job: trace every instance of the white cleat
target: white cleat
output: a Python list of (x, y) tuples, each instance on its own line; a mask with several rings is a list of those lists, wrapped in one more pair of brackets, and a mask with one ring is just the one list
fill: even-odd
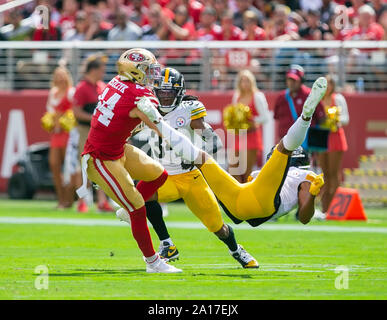
[(170, 265), (163, 259), (158, 256), (155, 262), (151, 263), (148, 263), (144, 260), (146, 263), (146, 272), (149, 273), (180, 273), (183, 271), (171, 265)]
[(311, 118), (318, 104), (324, 96), (327, 88), (327, 81), (325, 77), (319, 77), (313, 84), (311, 91), (304, 104), (302, 113), (304, 117)]
[(326, 219), (326, 213), (324, 213), (320, 210), (319, 209), (315, 209), (314, 216), (313, 214), (313, 219), (320, 221), (325, 221)]
[(131, 222), (129, 214), (125, 209), (121, 208), (117, 210), (116, 213), (117, 218), (128, 223), (130, 226), (131, 224)]

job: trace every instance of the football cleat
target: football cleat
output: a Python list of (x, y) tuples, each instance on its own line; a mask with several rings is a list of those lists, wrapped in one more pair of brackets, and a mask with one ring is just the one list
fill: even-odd
[(81, 199), (78, 201), (77, 210), (80, 213), (87, 213), (89, 209), (86, 203), (83, 199)]
[(121, 208), (117, 210), (116, 213), (117, 218), (121, 220), (122, 221), (127, 222), (130, 226), (131, 224), (131, 222), (129, 214), (125, 209)]
[(259, 265), (255, 258), (250, 255), (242, 246), (238, 244), (238, 248), (236, 252), (232, 253), (231, 251), (230, 253), (234, 259), (238, 261), (242, 266), (244, 268), (259, 268)]
[(167, 242), (160, 244), (159, 253), (160, 257), (166, 260), (167, 261), (171, 261), (178, 260), (179, 258), (179, 253), (175, 245), (169, 245), (169, 243)]
[(114, 210), (111, 206), (107, 200), (101, 204), (98, 204), (97, 208), (97, 212), (114, 212)]
[(146, 262), (146, 272), (149, 273), (178, 273), (182, 272), (182, 270), (168, 264), (165, 260), (158, 256), (155, 261), (151, 263), (147, 263), (144, 257), (144, 261)]
[(302, 113), (304, 117), (311, 118), (318, 104), (324, 96), (326, 92), (327, 86), (327, 81), (325, 77), (319, 77), (313, 84), (311, 91), (306, 100), (304, 104)]

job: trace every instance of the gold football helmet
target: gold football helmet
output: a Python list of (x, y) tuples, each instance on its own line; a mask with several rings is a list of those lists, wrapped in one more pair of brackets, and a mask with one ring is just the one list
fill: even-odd
[(153, 85), (153, 82), (161, 77), (161, 68), (156, 59), (154, 55), (149, 51), (145, 49), (139, 48), (133, 48), (123, 53), (117, 62), (117, 67), (119, 76), (122, 81), (126, 81), (127, 80), (135, 82), (141, 85)]

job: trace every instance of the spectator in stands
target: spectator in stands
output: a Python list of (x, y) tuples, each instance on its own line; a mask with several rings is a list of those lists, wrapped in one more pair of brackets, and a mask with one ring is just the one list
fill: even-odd
[[(299, 65), (291, 65), (286, 75), (286, 87), (288, 88), (280, 93), (276, 100), (274, 110), (274, 118), (276, 121), (278, 130), (276, 136), (278, 138), (284, 136), (290, 127), (302, 112), (302, 109), (307, 97), (311, 90), (303, 84), (305, 75), (304, 69)], [(325, 118), (325, 114), (323, 106), (320, 102), (313, 116), (310, 124), (313, 126), (322, 122)]]
[(204, 10), (204, 5), (202, 2), (195, 0), (175, 0), (175, 4), (176, 8), (181, 5), (184, 5), (188, 11), (188, 15), (191, 17), (193, 22), (195, 26), (199, 24), (201, 12)]
[(116, 26), (109, 31), (108, 36), (108, 41), (132, 41), (141, 39), (142, 35), (142, 29), (138, 25), (133, 22), (128, 20), (128, 15), (123, 9), (116, 14)]
[(322, 0), (299, 0), (299, 5), (301, 10), (305, 12), (307, 12), (310, 10), (320, 10), (320, 9), (322, 6)]
[(21, 23), (23, 19), (23, 16), (21, 10), (17, 9), (15, 9), (10, 12), (9, 17), (9, 21), (13, 28), (3, 34), (6, 40), (18, 41), (29, 40), (31, 39), (32, 29), (30, 26), (22, 26)]
[(335, 13), (335, 8), (337, 5), (338, 4), (331, 0), (322, 0), (322, 6), (320, 10), (321, 16), (321, 23), (328, 25), (331, 19), (331, 18)]
[(220, 33), (217, 34), (216, 39), (217, 40), (221, 41), (225, 41), (229, 40), (230, 41), (241, 40), (242, 34), (242, 30), (238, 27), (234, 25), (233, 24), (233, 15), (232, 11), (229, 10), (225, 12), (221, 18), (221, 28)]
[[(73, 111), (78, 123), (79, 141), (78, 145), (79, 153), (79, 160), (87, 138), (93, 113), (97, 105), (98, 101), (98, 97), (102, 92), (105, 87), (103, 80), (105, 72), (105, 66), (107, 61), (106, 56), (100, 55), (97, 54), (89, 57), (86, 61), (84, 77), (83, 78), (76, 87), (76, 90), (74, 96), (74, 104)], [(101, 190), (97, 190), (98, 209), (101, 211), (111, 211), (112, 209), (109, 204), (105, 195)], [(88, 212), (88, 207), (86, 203), (83, 199), (79, 199), (77, 211), (82, 212)], [(81, 174), (79, 171), (78, 176), (78, 188), (82, 183)]]
[(244, 13), (248, 10), (254, 12), (256, 16), (258, 21), (257, 24), (262, 27), (262, 22), (264, 17), (262, 12), (258, 10), (255, 6), (252, 5), (252, 0), (236, 0), (236, 4), (237, 10), (238, 11), (234, 12), (233, 19), (233, 24), (241, 29), (243, 29), (244, 25)]
[(353, 28), (351, 32), (350, 31), (346, 38), (348, 40), (364, 40), (379, 41), (383, 39), (384, 35), (384, 29), (380, 24), (375, 21), (376, 14), (373, 8), (367, 5), (362, 5), (358, 10), (358, 19), (359, 24)]
[(387, 10), (387, 2), (386, 2), (382, 0), (371, 0), (371, 5), (375, 12), (375, 20), (381, 24), (382, 22), (381, 18), (383, 15)]
[(157, 4), (154, 4), (150, 6), (148, 13), (148, 17), (149, 23), (143, 26), (142, 29), (143, 34), (142, 36), (142, 40), (147, 41), (152, 41), (165, 40), (166, 32), (164, 28), (162, 26), (162, 10), (161, 6)]
[(59, 24), (61, 28), (63, 39), (66, 32), (75, 28), (76, 19), (76, 15), (79, 9), (79, 3), (75, 0), (63, 0), (61, 13), (61, 17), (59, 21)]
[(192, 40), (196, 39), (196, 30), (194, 24), (191, 20), (188, 11), (187, 7), (184, 5), (180, 5), (176, 8), (175, 15), (173, 20), (164, 14), (161, 21), (163, 26), (167, 31), (167, 40)]
[(87, 19), (86, 14), (84, 11), (78, 11), (75, 18), (75, 23), (74, 28), (69, 30), (64, 34), (63, 39), (63, 40), (68, 41), (81, 41), (86, 40), (86, 33), (88, 29)]
[[(330, 130), (328, 141), (328, 151), (318, 154), (318, 163), (324, 174), (324, 179), (325, 183), (321, 193), (322, 213), (325, 215), (334, 196), (337, 188), (339, 187), (341, 179), (341, 166), (344, 153), (348, 148), (347, 142), (343, 127), (349, 123), (349, 115), (346, 101), (343, 95), (336, 92), (336, 86), (335, 81), (332, 75), (327, 75), (328, 84), (326, 93), (322, 101), (326, 115), (326, 121), (320, 126)], [(337, 118), (329, 121), (328, 113), (328, 109), (332, 107), (337, 107), (339, 112)]]
[[(264, 94), (257, 88), (255, 76), (248, 70), (243, 70), (238, 73), (236, 81), (236, 87), (232, 99), (233, 104), (241, 103), (249, 107), (252, 116), (249, 122), (249, 128), (245, 137), (242, 137), (243, 134), (237, 134), (235, 138), (235, 159), (232, 159), (234, 155), (231, 156), (230, 169), (236, 167), (243, 168), (245, 163), (245, 173), (233, 176), (241, 183), (247, 182), (247, 179), (257, 163), (257, 156), (262, 153), (263, 148), (262, 141), (262, 125), (268, 121), (270, 116), (268, 108), (268, 104)], [(247, 145), (241, 143), (245, 138), (247, 141)]]
[(266, 33), (264, 29), (258, 26), (258, 17), (254, 11), (248, 10), (244, 12), (243, 19), (243, 31), (241, 36), (241, 40), (266, 40)]
[(297, 40), (299, 39), (298, 28), (296, 24), (288, 20), (288, 16), (291, 10), (286, 6), (282, 5), (277, 5), (274, 10), (273, 17), (270, 21), (269, 29), (270, 28), (268, 36), (270, 40), (278, 40), (282, 41)]
[(88, 29), (86, 33), (85, 40), (107, 40), (107, 37), (110, 30), (113, 26), (112, 24), (106, 21), (103, 21), (102, 16), (103, 15), (94, 8), (91, 12), (87, 14), (88, 25)]
[(306, 17), (306, 25), (299, 30), (299, 34), (302, 39), (305, 40), (323, 40), (324, 36), (325, 33), (329, 31), (328, 25), (321, 23), (320, 18), (320, 12), (316, 10), (309, 10)]
[[(349, 20), (347, 21), (343, 15), (344, 15), (346, 11), (346, 7), (341, 5), (337, 5), (335, 9), (335, 13), (331, 18), (328, 24), (329, 26), (329, 32), (325, 33), (324, 36), (324, 40), (335, 40), (342, 41), (346, 38), (349, 33), (351, 29), (351, 25), (349, 24)], [(348, 25), (344, 24), (348, 23)]]
[(148, 15), (147, 8), (143, 5), (143, 1), (141, 0), (132, 0), (130, 6), (130, 10), (129, 17), (130, 21), (131, 21), (137, 24), (138, 26), (143, 27), (146, 23), (148, 19)]
[(228, 8), (228, 0), (214, 0), (214, 5), (213, 5), (216, 12), (216, 24), (221, 25), (221, 20), (225, 13), (227, 12)]
[(216, 18), (216, 13), (215, 8), (207, 6), (209, 7), (205, 7), (200, 16), (200, 21), (199, 28), (197, 31), (197, 38), (198, 40), (207, 41), (215, 40), (217, 34), (221, 32), (221, 27), (215, 24)]
[(56, 21), (50, 17), (52, 17), (52, 10), (49, 6), (48, 14), (48, 18), (46, 22), (45, 19), (47, 18), (42, 18), (41, 16), (35, 15), (35, 19), (39, 19), (40, 20), (36, 20), (36, 26), (32, 36), (32, 40), (35, 41), (59, 41), (62, 39), (62, 35), (60, 27)]
[(71, 76), (68, 70), (64, 67), (57, 67), (54, 72), (46, 106), (48, 112), (54, 114), (54, 126), (51, 132), (50, 137), (49, 163), (53, 178), (58, 201), (57, 209), (62, 209), (68, 207), (62, 175), (62, 168), (64, 161), (67, 142), (69, 135), (61, 126), (59, 120), (64, 114), (64, 113), (72, 108), (72, 98), (74, 94), (74, 90)]
[(347, 12), (350, 21), (353, 25), (357, 25), (358, 21), (358, 12), (359, 8), (365, 4), (365, 0), (352, 0), (350, 1), (352, 5), (353, 6), (348, 7)]

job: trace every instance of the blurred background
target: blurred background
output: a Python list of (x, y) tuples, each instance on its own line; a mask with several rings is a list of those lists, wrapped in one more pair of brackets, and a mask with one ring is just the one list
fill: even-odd
[[(387, 3), (383, 0), (353, 0), (349, 1), (305, 0), (280, 1), (250, 0), (143, 0), (50, 0), (15, 0), (0, 3), (0, 195), (17, 199), (32, 198), (41, 190), (54, 191), (53, 172), (64, 165), (64, 154), (50, 160), (50, 149), (54, 147), (51, 139), (52, 134), (41, 127), (41, 118), (48, 109), (49, 93), (53, 86), (53, 75), (58, 66), (66, 68), (75, 88), (82, 79), (91, 56), (104, 55), (102, 81), (107, 82), (116, 75), (115, 63), (122, 52), (132, 47), (143, 47), (153, 52), (161, 65), (177, 68), (184, 76), (189, 93), (197, 95), (207, 108), (207, 121), (216, 129), (224, 129), (223, 109), (232, 103), (241, 76), (240, 71), (247, 70), (253, 75), (257, 89), (264, 93), (268, 114), (264, 121), (256, 124), (260, 141), (255, 148), (253, 168), (262, 166), (266, 154), (280, 138), (280, 116), (276, 110), (280, 98), (286, 88), (289, 71), (302, 66), (302, 75), (299, 79), (303, 86), (310, 87), (317, 77), (330, 74), (334, 85), (334, 91), (342, 96), (348, 111), (346, 120), (338, 114), (335, 124), (345, 132), (347, 147), (338, 150), (328, 149), (323, 152), (340, 152), (334, 174), (341, 185), (358, 190), (364, 204), (368, 206), (387, 206)], [(312, 152), (313, 165), (323, 172), (322, 158), (318, 152)], [(335, 102), (328, 100), (325, 105), (333, 106)], [(67, 139), (62, 151), (66, 153)], [(328, 129), (335, 132), (334, 125)]]

